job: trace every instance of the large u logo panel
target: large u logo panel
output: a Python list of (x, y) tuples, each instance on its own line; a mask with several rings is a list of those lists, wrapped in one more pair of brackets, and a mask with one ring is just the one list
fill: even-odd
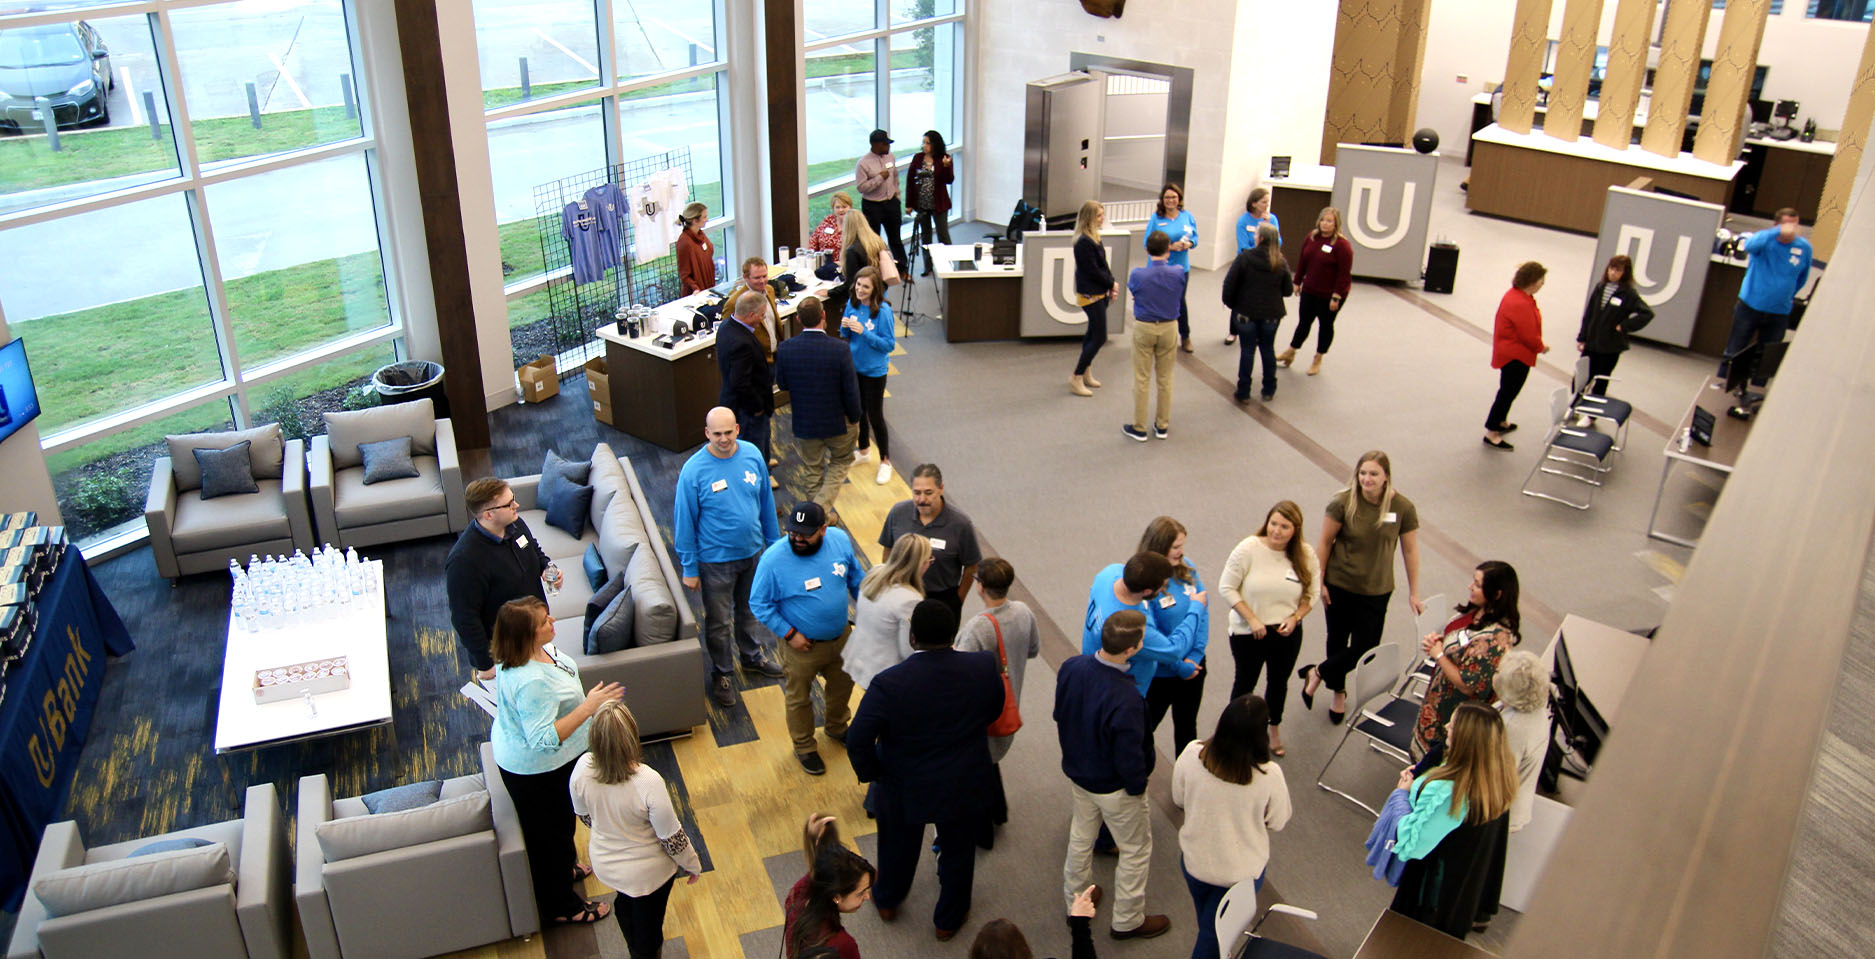
[(1712, 240), (1725, 214), (1719, 205), (1612, 186), (1607, 191), (1589, 289), (1601, 281), (1607, 261), (1619, 253), (1632, 258), (1635, 287), (1655, 313), (1655, 319), (1636, 336), (1683, 347), (1690, 345), (1711, 259)]
[(1346, 233), (1354, 249), (1354, 275), (1365, 277), (1409, 281), (1421, 278), (1426, 247), (1431, 203), (1437, 175), (1438, 154), (1422, 154), (1410, 149), (1340, 144), (1337, 149), (1333, 203), (1344, 212)]

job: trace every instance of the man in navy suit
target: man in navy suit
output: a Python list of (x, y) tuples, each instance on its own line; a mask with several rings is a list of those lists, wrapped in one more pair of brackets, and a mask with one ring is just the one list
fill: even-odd
[(936, 938), (948, 941), (964, 923), (970, 910), (977, 833), (995, 789), (986, 729), (1003, 711), (1004, 693), (996, 656), (986, 652), (960, 652), (951, 648), (957, 627), (956, 615), (941, 601), (924, 600), (913, 610), (910, 637), (914, 655), (877, 675), (863, 698), (847, 734), (847, 753), (859, 780), (875, 784), (874, 801), (878, 824), (878, 873), (872, 896), (882, 919), (892, 920), (914, 880), (927, 822), (936, 826), (940, 891), (933, 915)]
[(792, 428), (808, 474), (803, 499), (815, 501), (830, 512), (853, 459), (857, 423), (862, 416), (855, 369), (847, 343), (828, 334), (821, 302), (812, 296), (801, 299), (796, 311), (802, 325), (802, 333), (783, 342), (776, 352), (775, 375), (779, 388), (791, 392)]
[(721, 382), (719, 405), (735, 412), (742, 439), (754, 444), (766, 459), (772, 459), (769, 427), (774, 408), (773, 376), (753, 327), (761, 323), (766, 304), (762, 297), (743, 297), (737, 300), (730, 321), (717, 324), (716, 350)]

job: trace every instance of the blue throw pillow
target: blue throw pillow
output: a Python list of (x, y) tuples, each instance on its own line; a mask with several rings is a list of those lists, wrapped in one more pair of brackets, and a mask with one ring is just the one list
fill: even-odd
[(569, 485), (561, 488), (553, 501), (546, 506), (546, 522), (555, 528), (563, 531), (576, 539), (582, 536), (587, 528), (591, 501), (595, 490), (591, 485), (573, 486)]
[(358, 448), (364, 470), (364, 486), (384, 481), (420, 476), (412, 457), (412, 438), (408, 435), (376, 442), (359, 444)]
[(629, 648), (633, 645), (635, 609), (630, 586), (625, 584), (623, 574), (617, 579), (618, 589), (614, 594), (607, 588), (612, 597), (596, 617), (591, 617), (591, 628), (584, 639), (584, 648), (587, 655), (597, 655)]
[(202, 473), (201, 499), (205, 500), (227, 495), (258, 492), (258, 487), (252, 475), (251, 456), (251, 441), (244, 440), (224, 449), (214, 450), (197, 448), (191, 451)]
[(562, 458), (553, 451), (548, 449), (543, 462), (537, 492), (537, 504), (540, 509), (550, 511), (562, 492), (589, 483), (590, 461), (570, 461)]
[(596, 543), (588, 546), (583, 561), (583, 568), (591, 586), (595, 592), (604, 586), (607, 578), (605, 565)]
[(212, 844), (211, 840), (194, 837), (179, 837), (159, 840), (146, 844), (129, 853), (125, 858), (129, 858), (180, 850), (204, 847)]
[(371, 814), (399, 812), (424, 807), (438, 802), (443, 784), (441, 780), (432, 780), (388, 788), (362, 796), (361, 800)]

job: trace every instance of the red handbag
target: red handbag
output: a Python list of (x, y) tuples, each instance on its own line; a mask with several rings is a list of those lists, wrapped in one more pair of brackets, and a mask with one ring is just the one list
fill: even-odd
[(987, 731), (990, 736), (997, 737), (1012, 735), (1020, 729), (1022, 725), (1018, 700), (1010, 680), (1006, 652), (999, 623), (994, 616), (989, 615), (996, 635), (1000, 671), (1005, 694), (1003, 709), (997, 719), (988, 726)]

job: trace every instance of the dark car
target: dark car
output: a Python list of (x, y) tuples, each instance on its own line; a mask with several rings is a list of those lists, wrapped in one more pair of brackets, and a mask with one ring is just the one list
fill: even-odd
[(115, 85), (110, 65), (109, 51), (95, 28), (83, 21), (0, 30), (0, 125), (29, 132), (43, 128), (42, 111), (49, 109), (59, 128), (94, 122), (109, 123), (108, 93)]

